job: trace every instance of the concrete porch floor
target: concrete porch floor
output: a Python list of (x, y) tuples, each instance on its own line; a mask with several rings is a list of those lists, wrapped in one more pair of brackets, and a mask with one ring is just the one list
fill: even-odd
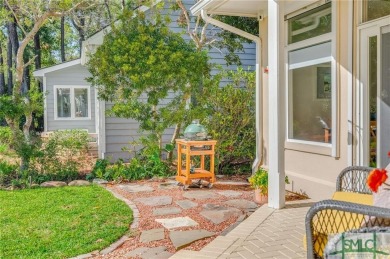
[(170, 259), (213, 258), (244, 258), (248, 259), (257, 258), (306, 258), (306, 252), (303, 247), (303, 237), (305, 233), (304, 223), (306, 214), (313, 202), (312, 200), (301, 200), (299, 201), (287, 202), (285, 208), (280, 210), (272, 209), (264, 205), (258, 209), (249, 217), (225, 236), (219, 236), (206, 246), (200, 251), (195, 251), (181, 250), (173, 255)]

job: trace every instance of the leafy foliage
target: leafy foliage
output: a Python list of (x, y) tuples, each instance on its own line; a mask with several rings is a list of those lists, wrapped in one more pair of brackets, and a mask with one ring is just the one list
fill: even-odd
[(77, 130), (66, 130), (64, 131), (56, 131), (51, 134), (46, 141), (43, 142), (42, 147), (36, 154), (28, 171), (29, 176), (31, 176), (33, 182), (39, 183), (50, 180), (70, 181), (78, 178), (79, 174), (79, 169), (82, 165), (84, 159), (87, 155), (89, 137), (87, 131)]
[(140, 131), (156, 136), (157, 142), (161, 150), (161, 136), (165, 129), (184, 120), (186, 103), (191, 94), (197, 90), (203, 79), (208, 73), (207, 54), (203, 52), (197, 52), (193, 44), (186, 42), (180, 34), (171, 31), (162, 17), (157, 14), (146, 19), (144, 13), (138, 11), (136, 14), (126, 13), (117, 25), (113, 25), (112, 31), (104, 37), (104, 42), (90, 58), (88, 66), (92, 76), (89, 80), (98, 90), (99, 98), (109, 101), (114, 101), (113, 106), (109, 113), (114, 116), (134, 119), (140, 122)]
[[(237, 71), (223, 72), (213, 78), (202, 91), (201, 95), (198, 99), (200, 112), (202, 123), (207, 128), (210, 135), (218, 141), (215, 154), (217, 171), (220, 173), (233, 174), (238, 172), (231, 169), (238, 167), (242, 170), (250, 171), (250, 163), (252, 162), (255, 152), (256, 135), (255, 134), (255, 76), (254, 72), (249, 72), (239, 68)], [(232, 81), (225, 87), (220, 87), (220, 80), (225, 77)]]
[(13, 164), (10, 164), (5, 161), (0, 161), (0, 186), (4, 186), (11, 185), (12, 181), (16, 179), (18, 179), (18, 166)]
[[(259, 189), (261, 194), (266, 195), (268, 195), (268, 172), (267, 170), (263, 168), (259, 168), (249, 179), (249, 182), (253, 188), (258, 189)], [(289, 179), (286, 175), (285, 178), (285, 184), (290, 184)]]

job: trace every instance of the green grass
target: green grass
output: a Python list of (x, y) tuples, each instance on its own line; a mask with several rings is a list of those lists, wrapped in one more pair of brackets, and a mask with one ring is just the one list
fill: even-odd
[(17, 191), (0, 191), (0, 258), (66, 258), (105, 248), (115, 241), (128, 231), (132, 219), (132, 212), (125, 203), (116, 199), (107, 191), (101, 187), (93, 185), (86, 187), (69, 187), (45, 189), (33, 189)]

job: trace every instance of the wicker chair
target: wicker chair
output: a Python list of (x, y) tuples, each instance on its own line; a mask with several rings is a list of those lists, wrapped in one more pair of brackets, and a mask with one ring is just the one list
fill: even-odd
[(325, 200), (314, 204), (309, 210), (306, 216), (305, 222), (306, 230), (307, 258), (324, 258), (324, 251), (328, 238), (328, 234), (335, 234), (350, 231), (354, 231), (361, 228), (377, 226), (386, 227), (390, 227), (390, 209), (383, 208), (367, 205), (363, 205), (358, 203), (368, 196), (370, 198), (371, 191), (366, 185), (366, 180), (369, 173), (373, 168), (357, 166), (345, 168), (337, 178), (336, 191), (345, 193), (346, 192), (352, 195), (358, 195), (359, 198), (357, 203), (336, 200)]

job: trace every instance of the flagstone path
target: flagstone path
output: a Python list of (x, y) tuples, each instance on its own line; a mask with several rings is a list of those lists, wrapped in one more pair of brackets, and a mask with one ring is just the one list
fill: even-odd
[(132, 234), (117, 248), (108, 254), (95, 256), (94, 258), (168, 258), (180, 249), (184, 248), (195, 251), (199, 250), (219, 235), (225, 235), (235, 225), (251, 214), (259, 206), (253, 202), (253, 191), (249, 188), (244, 188), (241, 182), (241, 187), (230, 190), (225, 186), (219, 188), (217, 183), (210, 189), (190, 189), (185, 191), (172, 180), (160, 182), (146, 181), (127, 184), (113, 185), (107, 184), (106, 188), (132, 206), (136, 217), (136, 224), (132, 224)]

